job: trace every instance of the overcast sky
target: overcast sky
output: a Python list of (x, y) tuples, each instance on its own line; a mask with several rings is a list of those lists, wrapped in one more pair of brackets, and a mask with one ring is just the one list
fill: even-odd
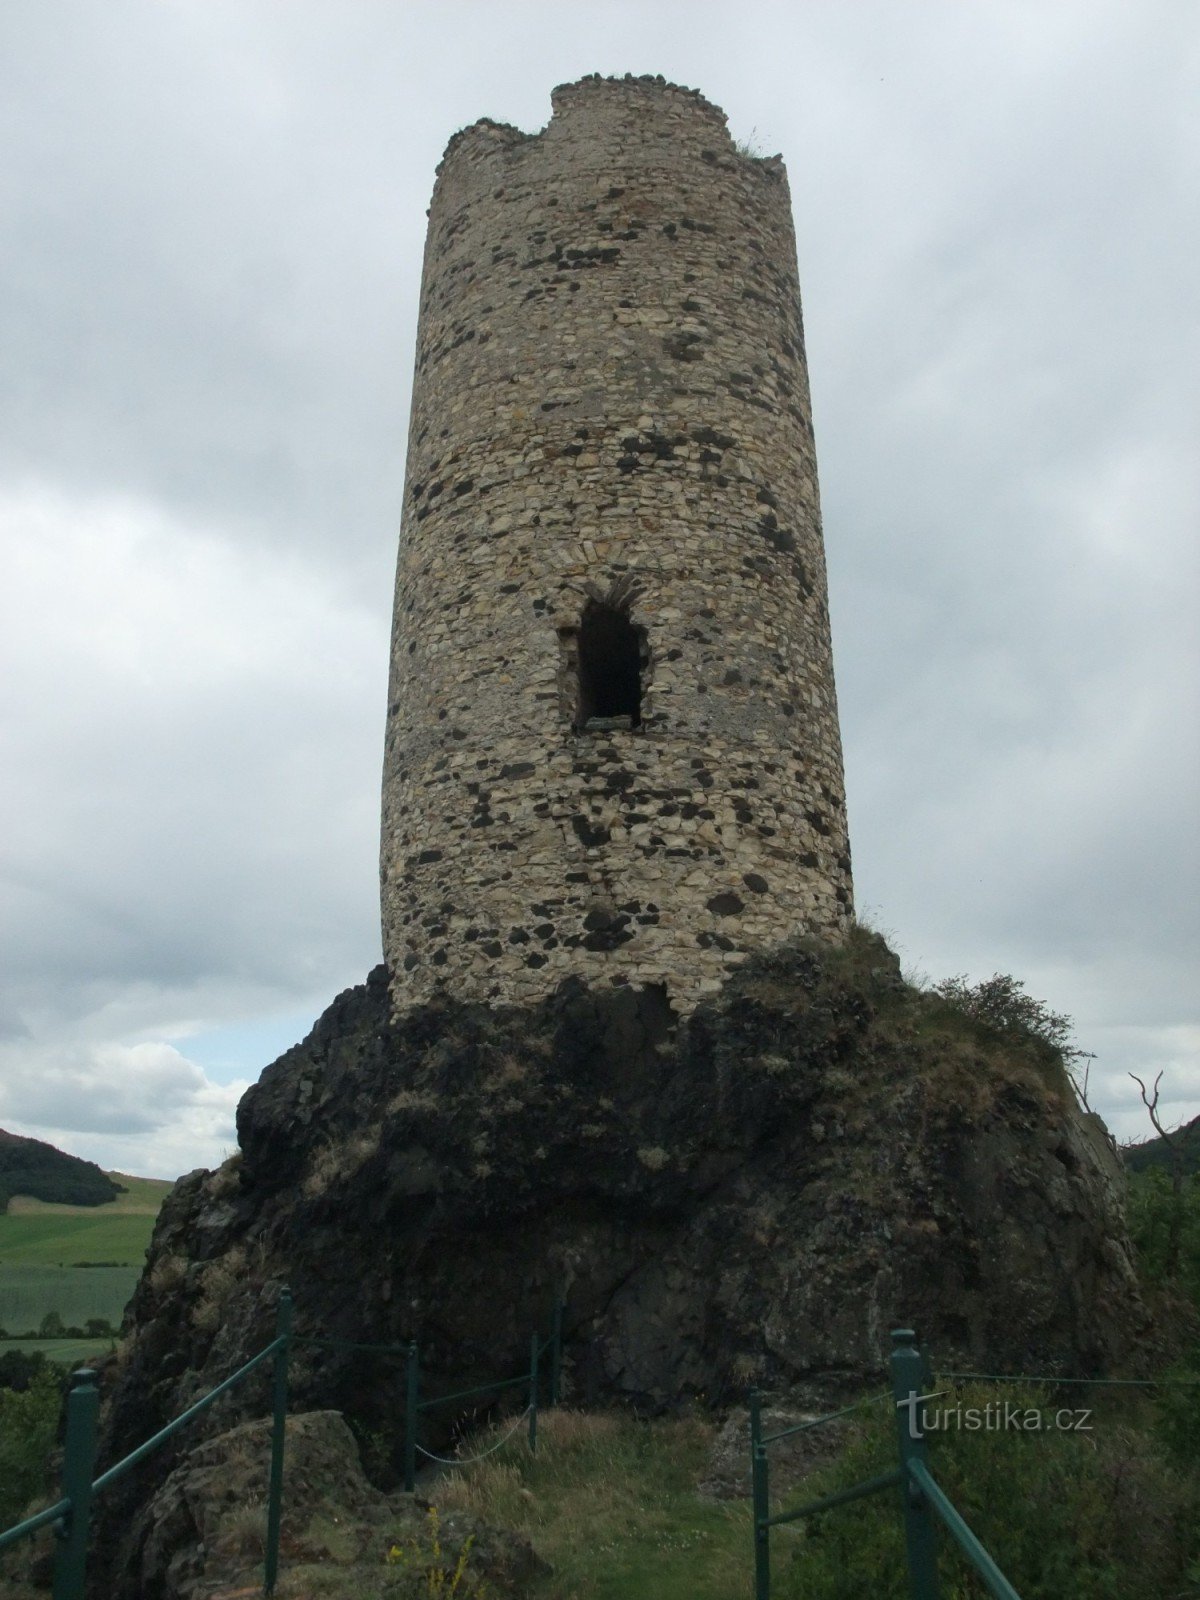
[(787, 161), (799, 240), (858, 906), (929, 979), (1008, 971), (1077, 1024), (1078, 1043), (1095, 1052), (1093, 1098), (1121, 1137), (1146, 1127), (1127, 1071), (1163, 1072), (1170, 1117), (1200, 1113), (1200, 1020), (1197, 1016), (1198, 576), (1200, 9), (1190, 0), (679, 4), (193, 0), (5, 0), (0, 9), (0, 927), (0, 1124), (125, 1170), (170, 1177), (234, 1148), (232, 1112), (244, 1085), (380, 958), (376, 855), (390, 609), (426, 207), (445, 140), (482, 115), (535, 131), (549, 119), (551, 87), (589, 72), (659, 72), (723, 106), (734, 134)]

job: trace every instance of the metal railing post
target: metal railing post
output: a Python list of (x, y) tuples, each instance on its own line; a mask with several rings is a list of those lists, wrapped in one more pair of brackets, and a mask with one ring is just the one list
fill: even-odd
[(537, 1444), (538, 1386), (539, 1340), (536, 1327), (531, 1335), (530, 1346), (530, 1384), (529, 1445), (531, 1453), (536, 1454)]
[(751, 1464), (752, 1513), (754, 1532), (755, 1600), (769, 1600), (770, 1589), (769, 1516), (769, 1468), (765, 1445), (762, 1441), (761, 1398), (757, 1389), (751, 1389), (749, 1397)]
[(564, 1307), (562, 1299), (558, 1298), (555, 1303), (552, 1326), (549, 1404), (552, 1408), (558, 1406), (560, 1400), (562, 1355), (562, 1342)]
[(939, 1600), (935, 1524), (926, 1497), (912, 1480), (909, 1471), (910, 1461), (926, 1464), (927, 1448), (924, 1433), (924, 1408), (922, 1402), (927, 1393), (925, 1382), (928, 1367), (917, 1346), (915, 1333), (907, 1328), (892, 1331), (891, 1377), (896, 1416), (901, 1474), (901, 1492), (911, 1596), (913, 1600)]
[(419, 1355), (416, 1341), (411, 1341), (408, 1347), (406, 1381), (406, 1401), (404, 1455), (404, 1492), (413, 1493), (415, 1486), (416, 1448), (416, 1434), (418, 1418), (419, 1392)]
[(95, 1370), (83, 1368), (72, 1373), (66, 1405), (66, 1436), (61, 1481), (62, 1497), (70, 1501), (55, 1557), (53, 1579), (53, 1600), (83, 1600), (85, 1582), (99, 1402), (98, 1378)]
[(277, 1306), (276, 1338), (282, 1341), (275, 1353), (273, 1361), (273, 1411), (267, 1511), (266, 1545), (264, 1568), (264, 1592), (268, 1597), (274, 1594), (278, 1572), (284, 1461), (289, 1380), (289, 1367), (293, 1305), (290, 1289), (285, 1286), (281, 1289)]

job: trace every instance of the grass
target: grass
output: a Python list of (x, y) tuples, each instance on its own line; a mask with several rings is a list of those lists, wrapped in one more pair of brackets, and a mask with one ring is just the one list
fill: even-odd
[[(1171, 1462), (1152, 1431), (1153, 1404), (1142, 1396), (1074, 1388), (1057, 1396), (1033, 1385), (961, 1384), (935, 1379), (936, 1409), (949, 1418), (975, 1415), (975, 1425), (942, 1424), (928, 1435), (929, 1466), (946, 1494), (1024, 1600), (1193, 1600), (1198, 1595), (1197, 1482), (1191, 1449), (1185, 1462)], [(773, 1595), (779, 1600), (907, 1600), (903, 1528), (894, 1491), (874, 1495), (808, 1520), (793, 1559), (775, 1562), (776, 1542), (772, 1533)], [(799, 1500), (838, 1491), (895, 1465), (895, 1417), (886, 1409), (857, 1417), (837, 1461), (808, 1479)], [(943, 1596), (983, 1600), (983, 1592), (948, 1535), (937, 1538)], [(1000, 1426), (1000, 1411), (1006, 1406), (1039, 1425)], [(1058, 1417), (1086, 1424), (1086, 1432), (1053, 1424)]]
[(106, 1174), (127, 1191), (99, 1207), (86, 1207), (41, 1201), (28, 1196), (16, 1195), (9, 1201), (8, 1216), (37, 1216), (56, 1215), (90, 1217), (140, 1216), (154, 1218), (167, 1194), (173, 1186), (172, 1181), (142, 1178), (113, 1171)]
[(26, 1354), (44, 1353), (48, 1359), (60, 1365), (71, 1366), (108, 1354), (113, 1344), (113, 1338), (75, 1339), (50, 1340), (38, 1339), (0, 1341), (0, 1358), (10, 1351), (20, 1351)]
[[(422, 1491), (447, 1515), (459, 1510), (523, 1534), (554, 1570), (530, 1589), (530, 1600), (726, 1600), (749, 1592), (752, 1556), (749, 1510), (745, 1501), (717, 1502), (697, 1494), (713, 1437), (712, 1425), (695, 1418), (642, 1422), (626, 1416), (557, 1410), (543, 1414), (539, 1424), (539, 1454), (535, 1457), (518, 1441), (482, 1463), (457, 1471)], [(487, 1438), (471, 1442), (471, 1450), (487, 1448)], [(792, 1542), (781, 1529), (780, 1550)]]
[[(46, 1314), (56, 1310), (65, 1326), (83, 1328), (91, 1318), (103, 1318), (117, 1327), (143, 1266), (158, 1211), (173, 1184), (114, 1172), (109, 1175), (127, 1191), (100, 1207), (74, 1206), (15, 1196), (0, 1219), (0, 1327), (16, 1334), (39, 1329)], [(72, 1361), (108, 1348), (106, 1341), (51, 1341), (37, 1339), (9, 1341), (0, 1346), (0, 1354), (5, 1348), (44, 1349), (57, 1360)], [(83, 1266), (79, 1263), (122, 1263)]]
[(26, 1196), (13, 1196), (6, 1214), (0, 1215), (0, 1270), (16, 1266), (69, 1267), (82, 1262), (113, 1262), (140, 1269), (149, 1245), (156, 1216), (172, 1184), (164, 1180), (147, 1179), (115, 1172), (108, 1174), (127, 1191), (99, 1208), (43, 1202)]
[(58, 1312), (65, 1326), (84, 1328), (90, 1318), (103, 1318), (117, 1327), (141, 1271), (135, 1267), (60, 1268), (34, 1265), (11, 1265), (0, 1263), (0, 1326), (15, 1335), (38, 1329), (49, 1310)]
[[(1200, 1596), (1196, 1513), (1200, 1486), (1193, 1469), (1200, 1403), (1184, 1394), (1186, 1448), (1173, 1464), (1154, 1435), (1154, 1403), (1141, 1395), (1072, 1392), (1058, 1400), (1037, 1389), (947, 1386), (947, 1405), (979, 1410), (1003, 1400), (1050, 1419), (1066, 1406), (1092, 1405), (1088, 1431), (946, 1430), (931, 1434), (930, 1457), (939, 1481), (1026, 1600), (1159, 1600)], [(445, 1519), (459, 1511), (524, 1535), (554, 1570), (528, 1588), (529, 1600), (732, 1600), (752, 1592), (753, 1560), (749, 1502), (714, 1502), (698, 1496), (714, 1431), (698, 1418), (644, 1422), (619, 1415), (559, 1411), (542, 1414), (537, 1458), (519, 1438), (494, 1456), (421, 1488)], [(903, 1529), (894, 1492), (889, 1492), (771, 1532), (772, 1592), (780, 1600), (897, 1600), (908, 1594)], [(895, 1416), (885, 1406), (857, 1418), (835, 1463), (814, 1473), (771, 1504), (775, 1512), (850, 1485), (895, 1465)], [(944, 1594), (962, 1600), (983, 1596), (948, 1538), (939, 1537)], [(498, 1432), (466, 1443), (464, 1453), (486, 1449)]]
[(140, 1269), (150, 1241), (154, 1219), (152, 1215), (75, 1212), (59, 1214), (30, 1213), (0, 1216), (0, 1267), (32, 1266), (69, 1268), (81, 1262), (116, 1263)]

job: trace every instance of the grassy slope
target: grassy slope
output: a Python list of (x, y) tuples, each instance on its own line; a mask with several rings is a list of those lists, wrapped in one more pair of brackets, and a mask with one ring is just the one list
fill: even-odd
[[(84, 1326), (90, 1318), (105, 1318), (117, 1326), (139, 1275), (159, 1208), (172, 1186), (170, 1182), (112, 1173), (108, 1174), (128, 1191), (100, 1207), (73, 1206), (14, 1196), (6, 1215), (0, 1215), (0, 1326), (17, 1332), (39, 1327), (46, 1312), (57, 1310), (67, 1326)], [(36, 1341), (0, 1342), (0, 1354), (8, 1348), (43, 1348), (56, 1359), (74, 1361), (84, 1353), (107, 1349), (107, 1341)], [(78, 1268), (79, 1262), (119, 1262), (123, 1266)]]
[(172, 1183), (111, 1173), (128, 1191), (100, 1207), (86, 1207), (44, 1202), (21, 1196), (14, 1197), (6, 1215), (0, 1215), (0, 1270), (13, 1266), (71, 1267), (78, 1262), (115, 1262), (140, 1269), (149, 1243), (155, 1218)]
[(37, 1266), (69, 1269), (80, 1263), (103, 1262), (141, 1268), (153, 1228), (152, 1216), (116, 1216), (81, 1213), (73, 1215), (34, 1215), (0, 1216), (0, 1270), (15, 1266)]
[[(692, 1418), (645, 1424), (624, 1416), (573, 1413), (566, 1410), (543, 1415), (538, 1457), (516, 1442), (488, 1461), (422, 1491), (446, 1513), (459, 1509), (524, 1534), (554, 1570), (530, 1592), (540, 1600), (726, 1600), (751, 1593), (753, 1545), (747, 1501), (713, 1501), (697, 1494), (714, 1432), (709, 1424)], [(791, 1529), (780, 1529), (775, 1555), (784, 1562), (795, 1544)]]
[(0, 1265), (0, 1326), (15, 1334), (37, 1329), (48, 1311), (57, 1310), (65, 1326), (85, 1327), (89, 1319), (102, 1318), (117, 1327), (140, 1274), (137, 1268), (58, 1269), (49, 1267)]
[(108, 1175), (126, 1191), (100, 1207), (85, 1207), (46, 1202), (26, 1196), (15, 1195), (10, 1202), (9, 1216), (35, 1216), (58, 1215), (103, 1217), (124, 1216), (156, 1216), (166, 1195), (173, 1186), (172, 1181), (143, 1178), (110, 1171)]
[[(108, 1353), (113, 1347), (113, 1338), (75, 1340), (24, 1340), (0, 1341), (0, 1357), (10, 1350), (18, 1350), (28, 1354), (43, 1352), (49, 1360), (64, 1367), (72, 1367)], [(4, 1594), (0, 1588), (0, 1600)]]
[[(714, 1429), (697, 1417), (641, 1422), (629, 1416), (561, 1411), (542, 1413), (537, 1457), (531, 1457), (522, 1432), (488, 1459), (419, 1486), (419, 1494), (437, 1507), (444, 1530), (459, 1512), (524, 1535), (554, 1570), (520, 1591), (524, 1600), (740, 1600), (753, 1592), (753, 1545), (748, 1501), (714, 1502), (699, 1495)], [(949, 1429), (931, 1436), (930, 1455), (943, 1486), (1026, 1600), (1160, 1600), (1200, 1593), (1184, 1574), (1196, 1550), (1196, 1479), (1180, 1461), (1172, 1463), (1145, 1429), (1154, 1407), (1140, 1395), (1087, 1394), (1089, 1434), (1049, 1429), (1063, 1402), (1042, 1391), (1012, 1389), (1002, 1397), (1020, 1408), (1044, 1409), (1047, 1431)], [(826, 1520), (776, 1528), (770, 1537), (774, 1600), (858, 1600), (906, 1595), (903, 1524), (894, 1492), (831, 1510)], [(400, 1595), (450, 1593), (449, 1580), (439, 1582), (429, 1529), (397, 1546), (398, 1568), (337, 1568), (334, 1550), (323, 1564), (284, 1561), (279, 1600), (400, 1600)], [(872, 1408), (844, 1443), (841, 1458), (771, 1501), (775, 1514), (888, 1469), (895, 1465), (895, 1415), (888, 1406)], [(941, 1538), (942, 1595), (983, 1595), (949, 1540)], [(948, 1389), (951, 1405), (998, 1405), (997, 1385)], [(463, 1443), (466, 1451), (484, 1451), (512, 1425), (505, 1423)], [(479, 1576), (469, 1566), (455, 1595), (480, 1600)]]

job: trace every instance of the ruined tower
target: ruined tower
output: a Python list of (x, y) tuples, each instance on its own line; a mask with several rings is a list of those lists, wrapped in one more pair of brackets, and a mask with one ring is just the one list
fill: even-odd
[(397, 1004), (425, 998), (440, 984), (469, 999), (532, 1000), (572, 974), (603, 984), (660, 984), (684, 1011), (745, 956), (801, 931), (837, 937), (851, 918), (851, 881), (815, 459), (789, 192), (782, 163), (738, 151), (721, 112), (697, 93), (650, 78), (588, 79), (555, 90), (552, 121), (536, 136), (485, 120), (453, 136), (440, 167), (429, 214), (396, 592), (384, 775), (381, 878), (384, 948)]

